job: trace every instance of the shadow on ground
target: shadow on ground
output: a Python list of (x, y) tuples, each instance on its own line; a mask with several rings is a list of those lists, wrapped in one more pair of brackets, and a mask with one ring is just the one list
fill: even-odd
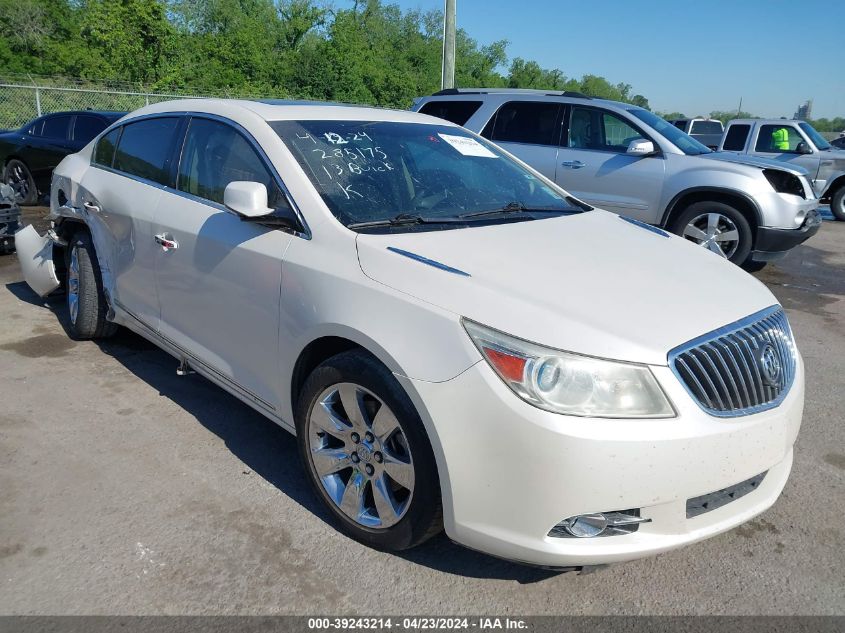
[[(135, 376), (193, 416), (200, 424), (223, 440), (227, 448), (251, 470), (328, 524), (332, 525), (332, 517), (312, 492), (299, 461), (297, 445), (294, 436), (199, 375), (177, 376), (175, 359), (145, 339), (122, 327), (114, 337), (96, 342), (101, 351), (115, 359)], [(559, 574), (558, 570), (545, 570), (503, 561), (456, 545), (442, 534), (419, 547), (396, 555), (410, 562), (447, 573), (470, 577), (512, 580), (524, 584), (538, 582)], [(68, 327), (67, 311), (63, 295), (55, 294), (45, 299), (39, 298), (23, 281), (6, 284), (6, 289), (19, 301), (51, 310), (67, 335)]]

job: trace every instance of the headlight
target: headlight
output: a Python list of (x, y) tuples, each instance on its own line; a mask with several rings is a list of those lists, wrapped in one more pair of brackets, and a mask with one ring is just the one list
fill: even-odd
[(800, 179), (791, 173), (780, 170), (772, 169), (764, 169), (763, 173), (776, 192), (781, 193), (792, 194), (805, 199), (805, 191)]
[(576, 416), (616, 418), (655, 418), (674, 417), (674, 410), (647, 366), (606, 360), (555, 350), (522, 340), (464, 319), (463, 326), (485, 359), (499, 376), (519, 397), (539, 408), (558, 413)]

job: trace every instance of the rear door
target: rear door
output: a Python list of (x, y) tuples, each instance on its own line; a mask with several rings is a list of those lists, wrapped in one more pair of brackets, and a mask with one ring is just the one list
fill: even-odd
[(72, 152), (69, 139), (73, 115), (57, 114), (44, 117), (42, 126), (37, 130), (38, 134), (28, 137), (24, 157), (36, 182), (42, 182), (49, 183), (53, 170), (66, 155)]
[(558, 157), (557, 183), (572, 194), (594, 206), (651, 223), (660, 221), (660, 201), (665, 175), (665, 162), (660, 155), (644, 156), (628, 156), (626, 150), (631, 141), (641, 139), (653, 141), (632, 122), (602, 108), (572, 104), (568, 110), (562, 145)]
[(176, 189), (165, 191), (159, 200), (154, 233), (169, 245), (156, 245), (157, 290), (161, 306), (160, 333), (204, 366), (269, 411), (277, 411), (279, 398), (278, 332), (279, 327), (282, 257), (292, 238), (291, 234), (246, 221), (222, 206), (225, 186), (233, 181), (257, 181), (267, 186), (269, 206), (276, 208), (287, 204), (278, 177), (260, 147), (245, 131), (230, 122), (197, 116), (190, 119), (181, 152)]
[(178, 116), (139, 119), (116, 128), (100, 139), (95, 148), (91, 166), (83, 176), (76, 203), (86, 216), (96, 248), (104, 265), (102, 270), (104, 286), (117, 306), (153, 331), (158, 329), (160, 315), (155, 276), (155, 259), (158, 247), (154, 240), (153, 219), (163, 188), (171, 183), (171, 167), (181, 122)]
[(563, 106), (559, 103), (550, 101), (517, 101), (505, 102), (493, 116), (482, 131), (481, 135), (495, 142), (553, 181), (556, 175), (559, 139)]

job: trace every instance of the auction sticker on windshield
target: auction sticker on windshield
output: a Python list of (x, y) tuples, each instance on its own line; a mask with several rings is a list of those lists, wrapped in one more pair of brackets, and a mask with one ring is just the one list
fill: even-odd
[(462, 154), (466, 156), (472, 156), (493, 158), (497, 158), (497, 156), (473, 138), (439, 133), (438, 136)]

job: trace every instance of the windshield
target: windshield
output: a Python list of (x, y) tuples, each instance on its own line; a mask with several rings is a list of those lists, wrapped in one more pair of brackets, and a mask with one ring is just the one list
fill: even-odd
[(697, 134), (720, 135), (723, 133), (722, 123), (719, 121), (706, 120), (708, 121), (693, 121), (691, 129), (691, 134)]
[(632, 108), (627, 111), (651, 127), (668, 140), (685, 154), (690, 155), (697, 155), (711, 153), (710, 149), (680, 130), (676, 127), (664, 119), (647, 110), (639, 108)]
[[(401, 216), (425, 219), (419, 224), (436, 225), (438, 220), (444, 220), (442, 228), (455, 228), (473, 223), (496, 221), (496, 211), (502, 211), (499, 221), (511, 221), (518, 211), (521, 219), (536, 219), (529, 212), (533, 209), (544, 211), (540, 218), (581, 211), (563, 195), (505, 155), (496, 147), (459, 128), (444, 125), (375, 121), (279, 121), (269, 123), (293, 154), (335, 217), (346, 226), (387, 221)], [(413, 230), (416, 226), (403, 226), (401, 230)]]
[(807, 134), (819, 150), (826, 150), (831, 149), (831, 146), (827, 140), (808, 123), (801, 121), (798, 126)]

